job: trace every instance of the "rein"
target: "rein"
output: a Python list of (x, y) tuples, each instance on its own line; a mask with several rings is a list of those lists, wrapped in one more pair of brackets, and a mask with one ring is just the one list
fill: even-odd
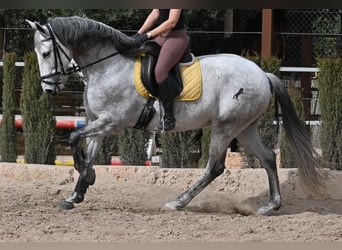
[[(119, 54), (119, 52), (115, 52), (107, 56), (90, 63), (83, 66), (78, 66), (73, 65), (72, 67), (65, 70), (63, 66), (61, 57), (61, 53), (70, 61), (72, 60), (58, 43), (56, 39), (56, 37), (49, 23), (46, 26), (48, 30), (50, 35), (50, 39), (52, 40), (53, 45), (53, 49), (55, 61), (55, 72), (47, 75), (41, 76), (41, 81), (47, 84), (52, 85), (56, 85), (58, 89), (60, 83), (56, 82), (53, 82), (45, 80), (46, 79), (56, 76), (66, 76), (74, 73), (79, 72), (84, 69), (94, 65), (107, 59), (115, 56)], [(58, 65), (60, 66), (61, 70), (59, 73), (58, 69)]]

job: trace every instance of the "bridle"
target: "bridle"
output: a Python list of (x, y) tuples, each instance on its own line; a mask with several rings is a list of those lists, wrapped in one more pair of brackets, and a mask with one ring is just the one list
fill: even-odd
[[(55, 62), (54, 63), (55, 67), (54, 65), (55, 70), (54, 72), (40, 77), (41, 81), (42, 82), (46, 84), (55, 86), (59, 92), (60, 90), (60, 86), (62, 83), (60, 82), (61, 78), (61, 76), (67, 76), (77, 72), (81, 72), (82, 69), (86, 68), (105, 60), (111, 57), (115, 56), (119, 54), (119, 52), (115, 52), (105, 57), (99, 59), (86, 65), (82, 66), (83, 67), (73, 64), (73, 66), (68, 68), (69, 69), (64, 69), (64, 67), (62, 61), (61, 52), (70, 62), (72, 59), (65, 51), (57, 41), (56, 37), (52, 29), (50, 24), (46, 24), (50, 37), (45, 40), (52, 40), (54, 57)], [(47, 79), (58, 76), (58, 81), (51, 81), (47, 80)], [(58, 66), (60, 66), (61, 71), (58, 71)]]

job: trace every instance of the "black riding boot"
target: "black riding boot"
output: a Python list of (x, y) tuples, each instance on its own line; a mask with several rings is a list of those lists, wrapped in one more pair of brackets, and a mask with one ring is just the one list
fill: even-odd
[(165, 113), (163, 118), (160, 122), (158, 128), (159, 131), (167, 131), (172, 130), (175, 128), (175, 124), (176, 120), (174, 116), (174, 106), (173, 108), (174, 102), (173, 104), (174, 98), (174, 91), (169, 81), (168, 77), (166, 80), (159, 84), (158, 83), (159, 95), (159, 101), (163, 104), (164, 110)]

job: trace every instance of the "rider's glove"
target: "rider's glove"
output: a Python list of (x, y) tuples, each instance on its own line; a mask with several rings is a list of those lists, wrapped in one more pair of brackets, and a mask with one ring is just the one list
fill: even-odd
[(148, 40), (148, 37), (146, 33), (142, 34), (137, 33), (132, 36), (132, 37), (134, 40), (137, 46), (141, 46), (142, 44)]

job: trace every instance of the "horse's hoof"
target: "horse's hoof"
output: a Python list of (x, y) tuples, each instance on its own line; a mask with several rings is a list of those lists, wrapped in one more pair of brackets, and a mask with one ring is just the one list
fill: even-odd
[(65, 200), (64, 200), (60, 202), (59, 205), (59, 209), (64, 210), (70, 210), (74, 208), (74, 207), (73, 203)]
[[(74, 198), (72, 203), (76, 203), (76, 204), (80, 203), (84, 201), (84, 195), (81, 195), (79, 194)], [(66, 202), (68, 202), (67, 200)]]
[(256, 214), (259, 215), (260, 215), (264, 216), (269, 214), (270, 213), (270, 209), (266, 207), (263, 207), (259, 208)]
[(85, 177), (85, 181), (90, 185), (94, 185), (96, 178), (95, 170), (93, 168), (89, 168), (88, 170), (87, 168), (87, 172)]
[(273, 207), (275, 206), (267, 205), (266, 206), (260, 207), (257, 212), (256, 214), (259, 215), (266, 216), (271, 214), (271, 212), (275, 211), (273, 210), (278, 210)]
[(161, 211), (172, 211), (179, 210), (180, 208), (179, 203), (176, 201), (172, 201), (167, 203), (161, 208)]
[(84, 194), (79, 193), (75, 192), (73, 192), (71, 196), (68, 198), (64, 200), (64, 202), (71, 203), (79, 203), (83, 202), (84, 198)]

